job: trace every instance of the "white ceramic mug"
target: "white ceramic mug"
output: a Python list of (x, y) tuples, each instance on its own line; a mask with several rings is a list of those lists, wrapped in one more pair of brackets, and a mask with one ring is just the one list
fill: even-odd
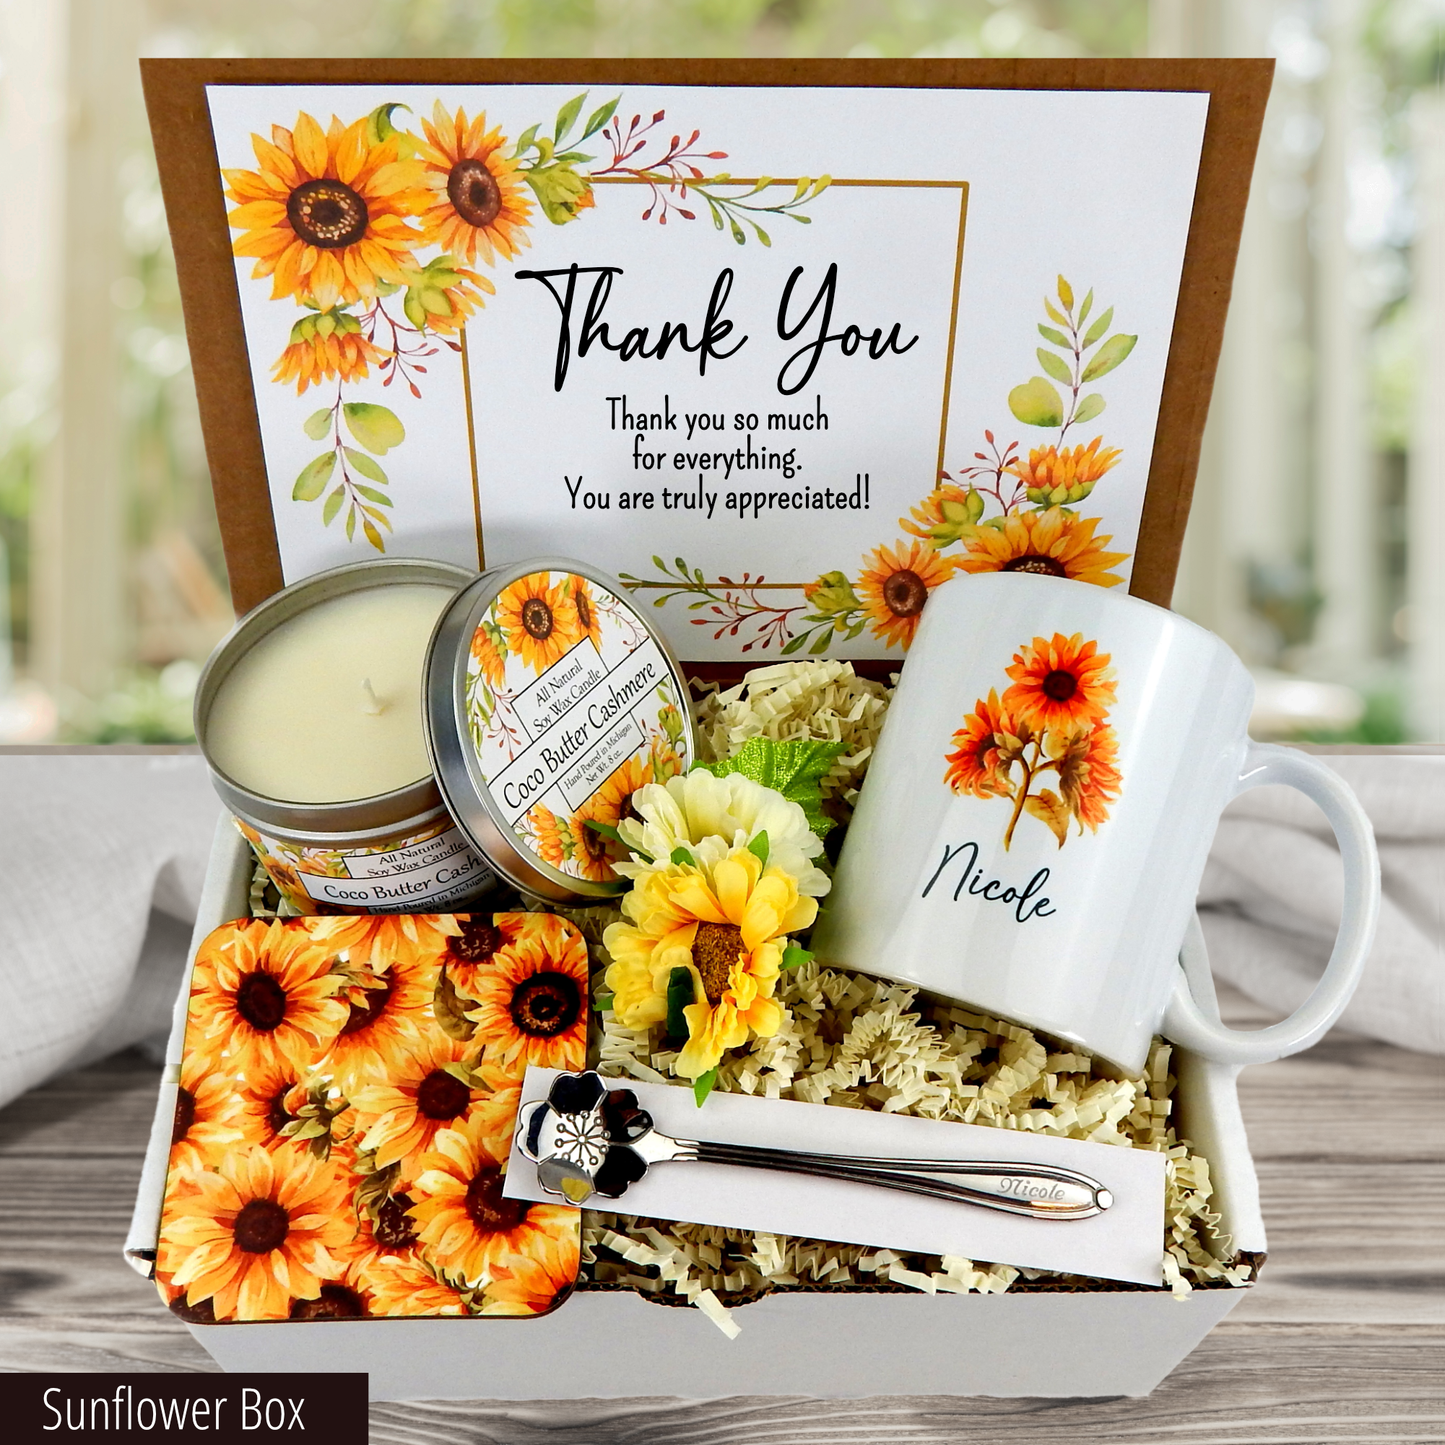
[[(1253, 743), (1246, 733), (1255, 690), (1247, 669), (1219, 638), (1169, 611), (1095, 586), (1030, 574), (997, 572), (954, 578), (933, 593), (904, 668), (811, 946), (821, 960), (882, 975), (1042, 1030), (1137, 1076), (1156, 1032), (1220, 1062), (1240, 1064), (1280, 1057), (1314, 1042), (1337, 1018), (1357, 984), (1373, 938), (1379, 899), (1379, 866), (1369, 820), (1338, 774), (1299, 750)], [(1298, 788), (1320, 805), (1335, 830), (1345, 865), (1343, 921), (1328, 966), (1313, 994), (1289, 1020), (1255, 1032), (1232, 1031), (1204, 1014), (1190, 993), (1178, 961), (1218, 817), (1231, 799), (1249, 788), (1278, 783)], [(1203, 948), (1195, 922), (1188, 945)]]

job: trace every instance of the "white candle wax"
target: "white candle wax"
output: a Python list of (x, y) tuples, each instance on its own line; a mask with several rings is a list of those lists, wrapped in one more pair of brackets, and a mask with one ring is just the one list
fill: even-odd
[(421, 679), (429, 634), (452, 594), (447, 588), (421, 584), (392, 584), (330, 598), (287, 620), (252, 646), (230, 671), (216, 694), (205, 728), (205, 743), (213, 764), (240, 786), (268, 798), (301, 803), (333, 803), (369, 797), (409, 785), (431, 773), (422, 724)]

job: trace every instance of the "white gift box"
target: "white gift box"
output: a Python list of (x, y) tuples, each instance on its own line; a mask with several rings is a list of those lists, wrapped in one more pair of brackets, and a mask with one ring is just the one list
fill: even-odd
[[(863, 1289), (783, 1289), (738, 1310), (741, 1335), (731, 1340), (696, 1309), (663, 1307), (630, 1290), (580, 1289), (551, 1314), (536, 1318), (447, 1318), (188, 1324), (201, 1345), (227, 1371), (368, 1371), (374, 1400), (449, 1398), (523, 1399), (758, 1394), (837, 1396), (928, 1394), (1059, 1397), (1147, 1395), (1242, 1298), (1242, 1288), (1210, 1286), (1178, 1300), (1168, 1291), (1101, 1283), (1094, 1289), (962, 1295)], [(1237, 1070), (1176, 1050), (1175, 1128), (1208, 1159), (1221, 1229), (1231, 1251), (1262, 1257), (1266, 1245), (1255, 1174), (1237, 1098)], [(149, 1276), (155, 1254), (190, 985), (188, 972), (176, 1007), (161, 1090), (125, 1254), (135, 1269)], [(228, 819), (222, 819), (215, 840), (191, 949), (223, 922), (247, 915), (254, 856)], [(1206, 1007), (1214, 1002), (1209, 980), (1193, 978), (1192, 989)]]

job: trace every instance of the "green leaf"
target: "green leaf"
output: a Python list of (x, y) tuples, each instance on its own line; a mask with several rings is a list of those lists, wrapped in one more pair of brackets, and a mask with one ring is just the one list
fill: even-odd
[(741, 227), (733, 216), (729, 215), (728, 218), (732, 236), (736, 243), (740, 245), (745, 245), (746, 241), (746, 237), (744, 232)]
[(310, 502), (318, 499), (324, 491), (336, 464), (336, 452), (329, 452), (316, 458), (301, 471), (293, 487), (293, 500)]
[(361, 446), (381, 456), (405, 439), (405, 430), (399, 418), (388, 408), (370, 403), (353, 402), (344, 404), (342, 410), (349, 430)]
[(611, 1011), (614, 997), (612, 994), (603, 994), (597, 996), (594, 1003), (595, 1009), (599, 1012), (606, 1012)]
[(424, 328), (427, 323), (427, 315), (415, 288), (408, 288), (403, 303), (403, 311), (409, 321), (417, 328)]
[(1081, 424), (1092, 420), (1102, 413), (1106, 404), (1101, 394), (1097, 393), (1091, 393), (1083, 398), (1076, 411), (1073, 419), (1074, 423)]
[(1066, 363), (1056, 353), (1040, 348), (1036, 348), (1036, 354), (1043, 369), (1050, 376), (1066, 385), (1072, 385), (1073, 378), (1070, 370)]
[(336, 516), (345, 497), (345, 486), (337, 486), (327, 498), (323, 510), (323, 525), (329, 526)]
[(331, 425), (332, 409), (326, 408), (312, 414), (303, 425), (303, 429), (306, 435), (313, 440), (320, 441), (326, 437)]
[(1115, 308), (1111, 307), (1101, 314), (1089, 329), (1084, 338), (1083, 344), (1086, 349), (1093, 346), (1097, 341), (1105, 335), (1112, 320)]
[(568, 133), (575, 122), (587, 95), (585, 91), (564, 104), (558, 112), (554, 134), (554, 143), (559, 146), (564, 136)]
[(694, 1094), (697, 1107), (701, 1108), (717, 1083), (718, 1069), (715, 1067), (694, 1081)]
[(1058, 275), (1058, 295), (1066, 310), (1072, 311), (1074, 303), (1074, 296), (1071, 286), (1063, 276)]
[(512, 153), (514, 159), (520, 157), (530, 149), (540, 128), (540, 124), (534, 124), (520, 135)]
[(343, 447), (346, 458), (360, 474), (384, 485), (389, 485), (389, 478), (373, 458), (350, 447)]
[(766, 830), (760, 830), (758, 834), (748, 843), (748, 851), (758, 858), (761, 864), (766, 867), (768, 860), (770, 849), (768, 837)]
[(445, 968), (438, 975), (433, 1001), (433, 1014), (442, 1031), (452, 1038), (464, 1042), (470, 1040), (476, 1031), (476, 1024), (467, 1018), (465, 1011), (471, 1001), (462, 997), (455, 988)]
[(680, 845), (673, 850), (669, 862), (675, 865), (696, 866), (696, 860), (693, 854), (686, 848)]
[(621, 837), (615, 826), (591, 818), (583, 819), (585, 826), (590, 828), (597, 833), (610, 839), (623, 846)]
[(394, 507), (394, 502), (386, 493), (359, 483), (353, 483), (354, 489), (357, 493), (378, 506), (387, 507)]
[(1133, 349), (1137, 341), (1137, 335), (1126, 335), (1121, 333), (1110, 337), (1099, 349), (1083, 372), (1081, 380), (1086, 383), (1097, 379), (1115, 368), (1125, 360)]
[(691, 970), (683, 965), (672, 969), (669, 976), (666, 994), (667, 1009), (665, 1031), (667, 1037), (675, 1039), (687, 1039), (690, 1033), (683, 1010), (696, 1002), (696, 988), (694, 976)]
[(845, 747), (844, 743), (813, 740), (792, 740), (783, 742), (755, 736), (729, 758), (703, 766), (720, 778), (738, 772), (763, 785), (774, 789), (802, 808), (812, 831), (821, 838), (833, 825), (821, 808), (821, 781)]
[(784, 970), (792, 968), (811, 961), (815, 956), (812, 952), (790, 943), (784, 949), (780, 966)]
[(400, 102), (380, 104), (368, 114), (366, 126), (367, 139), (373, 145), (382, 143), (396, 133), (397, 128), (391, 120), (391, 114), (396, 108), (411, 109)]
[(594, 111), (587, 121), (582, 134), (579, 138), (579, 143), (585, 140), (603, 128), (612, 117), (620, 100), (620, 94)]
[(1094, 298), (1092, 288), (1086, 295), (1080, 307), (1077, 324), (1082, 325), (1087, 319), (1091, 311)]
[(1061, 426), (1064, 412), (1062, 400), (1056, 389), (1042, 377), (1035, 377), (1011, 390), (1008, 397), (1008, 404), (1013, 416), (1026, 425), (1049, 428)]
[(1068, 351), (1072, 351), (1072, 344), (1064, 334), (1058, 330), (1040, 323), (1037, 328), (1042, 336), (1053, 344)]

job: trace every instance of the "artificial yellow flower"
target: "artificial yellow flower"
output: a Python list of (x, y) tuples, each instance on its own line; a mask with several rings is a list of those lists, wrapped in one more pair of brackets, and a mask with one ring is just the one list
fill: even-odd
[(766, 833), (769, 864), (790, 874), (800, 892), (816, 897), (825, 895), (831, 887), (829, 877), (812, 862), (823, 852), (823, 843), (812, 831), (801, 805), (738, 772), (720, 778), (703, 767), (637, 789), (616, 825), (619, 835), (635, 855), (643, 855), (655, 862), (626, 862), (615, 865), (617, 874), (635, 879), (659, 867), (667, 867), (678, 849), (715, 859), (738, 847), (745, 847)]
[(816, 900), (798, 893), (796, 881), (784, 869), (768, 866), (746, 848), (739, 848), (716, 862), (699, 866), (681, 864), (645, 874), (621, 903), (627, 921), (610, 925), (603, 941), (613, 960), (606, 974), (617, 1019), (625, 1028), (646, 1028), (666, 1020), (668, 985), (674, 968), (685, 967), (693, 974), (695, 1002), (684, 1009), (689, 1037), (677, 1060), (677, 1074), (696, 1079), (717, 1065), (724, 1051), (743, 1045), (751, 1034), (769, 1038), (783, 1024), (784, 1010), (774, 997), (786, 934), (811, 925), (817, 913)]

